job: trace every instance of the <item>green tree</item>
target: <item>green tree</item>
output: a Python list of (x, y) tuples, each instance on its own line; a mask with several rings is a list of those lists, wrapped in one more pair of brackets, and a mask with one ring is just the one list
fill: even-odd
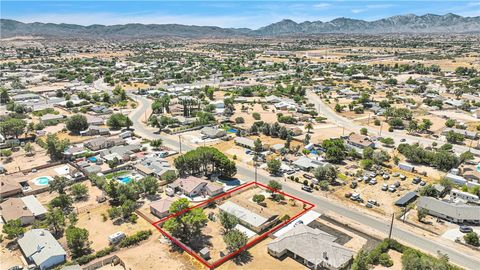
[(327, 161), (333, 163), (340, 163), (345, 157), (346, 153), (346, 148), (342, 139), (327, 139), (322, 142), (322, 146), (325, 150), (325, 154), (326, 158)]
[(445, 136), (448, 142), (453, 144), (457, 144), (464, 141), (465, 138), (463, 134), (457, 133), (451, 130), (447, 132)]
[(423, 222), (423, 220), (428, 214), (428, 210), (424, 208), (420, 208), (422, 209), (417, 209), (417, 217), (418, 221)]
[(54, 176), (54, 178), (50, 181), (49, 182), (49, 189), (50, 193), (54, 191), (60, 194), (64, 194), (66, 193), (65, 190), (68, 185), (68, 180), (66, 177), (60, 176)]
[(64, 213), (59, 209), (55, 208), (51, 208), (46, 214), (45, 217), (45, 225), (51, 230), (53, 230), (53, 234), (58, 236), (63, 230), (66, 224), (65, 219)]
[(72, 254), (72, 258), (77, 258), (82, 256), (91, 252), (89, 240), (88, 241), (89, 234), (88, 230), (83, 228), (73, 227), (75, 226), (69, 226), (66, 230), (66, 236), (67, 244)]
[(153, 195), (157, 194), (159, 186), (160, 186), (159, 182), (155, 177), (151, 176), (148, 176), (138, 181), (141, 186), (143, 193), (145, 193), (149, 195)]
[(265, 200), (265, 196), (261, 194), (255, 194), (252, 199), (253, 201), (254, 202), (258, 204), (262, 203)]
[(155, 149), (159, 149), (163, 144), (163, 140), (161, 139), (155, 139), (150, 141), (150, 146), (151, 146)]
[(2, 232), (7, 235), (7, 239), (14, 239), (23, 234), (25, 230), (22, 226), (22, 223), (20, 219), (15, 219), (17, 220), (10, 220), (3, 225)]
[(75, 183), (70, 187), (71, 195), (73, 195), (74, 199), (76, 200), (80, 200), (84, 198), (88, 197), (88, 189), (86, 185), (81, 183)]
[(325, 180), (329, 182), (327, 183), (331, 183), (336, 180), (337, 174), (337, 170), (335, 166), (329, 164), (322, 166), (318, 166), (314, 171), (314, 175), (316, 179), (320, 181)]
[(267, 161), (267, 167), (270, 174), (274, 175), (278, 175), (280, 173), (281, 163), (279, 160), (275, 159), (270, 159), (272, 160)]
[(124, 115), (121, 113), (115, 113), (111, 115), (107, 121), (107, 125), (111, 128), (115, 130), (122, 129), (120, 128), (125, 127), (129, 128), (132, 124), (132, 121), (127, 117), (129, 116)]
[(27, 142), (29, 143), (25, 144), (24, 148), (23, 148), (25, 152), (26, 152), (28, 156), (32, 156), (34, 154), (35, 150), (32, 144), (33, 143)]
[(52, 160), (55, 161), (62, 159), (64, 151), (66, 150), (69, 144), (69, 141), (64, 139), (65, 140), (59, 140), (56, 134), (48, 134), (46, 140), (47, 152)]
[(361, 128), (360, 130), (360, 134), (363, 135), (367, 135), (368, 133), (368, 132), (367, 128)]
[(449, 120), (446, 120), (445, 125), (446, 126), (450, 128), (454, 126), (455, 124), (455, 120), (451, 119), (447, 119)]
[(308, 122), (310, 123), (307, 123), (305, 127), (308, 133), (310, 133), (313, 128), (313, 127), (312, 123)]
[(394, 142), (393, 138), (389, 137), (385, 137), (385, 138), (380, 139), (380, 143), (381, 142), (385, 145), (389, 147), (390, 147), (395, 144), (395, 140)]
[(5, 104), (9, 103), (10, 99), (7, 89), (3, 87), (0, 87), (0, 104)]
[(475, 246), (479, 246), (480, 244), (479, 237), (477, 233), (475, 232), (470, 232), (466, 234), (465, 233), (464, 238), (465, 242), (470, 245)]
[(230, 253), (234, 252), (247, 244), (248, 238), (245, 233), (242, 232), (236, 229), (235, 229), (226, 233), (223, 238), (226, 245)]
[(173, 218), (169, 219), (163, 224), (164, 228), (174, 236), (179, 238), (184, 241), (189, 242), (196, 236), (200, 235), (200, 229), (207, 223), (208, 219), (204, 212), (202, 208), (195, 208), (188, 211), (184, 211), (189, 207), (189, 202), (187, 198), (182, 198), (172, 203), (169, 210), (170, 213), (182, 213)]
[(88, 124), (87, 119), (84, 115), (78, 114), (77, 114), (68, 118), (68, 119), (66, 122), (66, 128), (70, 131), (75, 134), (79, 134), (81, 130), (82, 131), (85, 130), (88, 128)]
[(236, 217), (235, 216), (223, 211), (221, 211), (218, 215), (220, 222), (224, 229), (224, 233), (228, 233), (230, 231), (235, 228), (235, 227), (239, 222), (238, 218)]
[(13, 137), (18, 138), (18, 136), (24, 133), (25, 128), (27, 125), (25, 121), (20, 119), (14, 118), (7, 118), (7, 119), (0, 121), (0, 134), (2, 134), (5, 138), (13, 136)]
[(186, 153), (178, 157), (174, 160), (174, 164), (176, 168), (182, 175), (191, 174), (218, 174), (225, 177), (230, 178), (234, 176), (237, 171), (236, 167), (235, 162), (229, 159), (225, 154), (221, 152), (217, 149), (212, 147), (199, 147), (194, 150), (189, 151)]
[(60, 195), (56, 197), (50, 201), (49, 206), (53, 208), (57, 208), (61, 210), (61, 211), (65, 213), (69, 213), (72, 209), (72, 203), (73, 203), (72, 199), (69, 195), (65, 194), (60, 194)]
[(429, 184), (421, 188), (419, 194), (422, 196), (436, 197), (438, 196), (438, 192), (432, 184)]
[(269, 192), (272, 193), (276, 193), (274, 192), (278, 191), (282, 190), (282, 185), (278, 182), (274, 180), (270, 180), (268, 183), (268, 187), (270, 188)]

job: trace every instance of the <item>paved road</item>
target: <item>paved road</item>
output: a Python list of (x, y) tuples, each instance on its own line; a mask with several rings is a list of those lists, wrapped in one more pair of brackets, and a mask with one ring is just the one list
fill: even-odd
[[(437, 142), (438, 145), (443, 145), (445, 142), (438, 140), (413, 136), (404, 134), (403, 131), (399, 131), (389, 132), (387, 124), (383, 124), (383, 127), (381, 131), (373, 128), (361, 125), (349, 119), (338, 114), (326, 104), (322, 101), (318, 95), (311, 91), (307, 91), (307, 96), (308, 100), (314, 104), (316, 108), (320, 115), (324, 116), (330, 120), (334, 122), (339, 126), (345, 128), (346, 131), (351, 131), (359, 133), (360, 129), (364, 127), (368, 129), (370, 133), (373, 133), (378, 136), (389, 137), (393, 138), (397, 144), (401, 143), (402, 138), (406, 141), (403, 143), (409, 143), (413, 144), (418, 142), (424, 146), (431, 146), (433, 142)], [(453, 148), (458, 153), (462, 153), (470, 150), (474, 154), (480, 156), (480, 150), (459, 145), (454, 145)]]
[[(284, 185), (284, 191), (298, 197), (315, 204), (316, 208), (319, 212), (327, 212), (331, 211), (343, 216), (388, 235), (389, 227), (389, 221), (367, 215), (354, 209), (348, 208), (324, 198), (299, 190)], [(414, 233), (394, 226), (392, 233), (394, 238), (404, 241), (410, 245), (436, 255), (438, 251), (448, 255), (451, 261), (467, 269), (477, 269), (480, 264), (480, 256), (476, 256), (472, 254), (465, 254), (464, 252), (453, 249)], [(132, 95), (132, 98), (136, 99), (139, 103), (136, 109), (130, 113), (130, 118), (132, 119), (136, 133), (148, 139), (155, 139), (159, 138), (163, 139), (165, 145), (169, 146), (175, 150), (179, 150), (179, 145), (178, 140), (170, 136), (155, 134), (156, 129), (145, 126), (140, 120), (144, 115), (144, 111), (148, 109), (151, 104), (151, 100), (141, 96), (136, 96)], [(237, 164), (238, 173), (250, 180), (255, 179), (254, 167), (243, 164)], [(274, 178), (258, 173), (257, 178), (259, 182), (266, 184)], [(196, 147), (182, 143), (182, 150), (187, 151)]]

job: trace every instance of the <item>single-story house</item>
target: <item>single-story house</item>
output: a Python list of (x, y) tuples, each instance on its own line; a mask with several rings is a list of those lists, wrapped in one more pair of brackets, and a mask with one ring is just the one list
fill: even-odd
[(225, 130), (216, 128), (217, 127), (205, 127), (201, 129), (201, 133), (204, 135), (208, 138), (212, 139), (224, 137), (227, 134)]
[(476, 206), (458, 203), (452, 203), (445, 201), (439, 200), (431, 197), (425, 196), (421, 196), (417, 203), (417, 209), (426, 209), (430, 215), (434, 216), (456, 223), (469, 223), (480, 224), (480, 206), (476, 205)]
[(84, 144), (87, 148), (93, 151), (96, 151), (116, 146), (123, 145), (126, 143), (124, 139), (118, 138), (110, 138), (100, 137), (88, 141)]
[(22, 193), (22, 187), (19, 182), (12, 178), (12, 177), (11, 177), (4, 176), (0, 177), (0, 198), (5, 198), (16, 195)]
[(168, 197), (164, 198), (150, 203), (150, 212), (154, 215), (159, 218), (161, 218), (165, 217), (169, 215), (169, 210), (171, 205), (175, 200), (175, 199)]
[(255, 145), (254, 140), (244, 137), (236, 137), (234, 140), (235, 144), (236, 144), (243, 147), (250, 149), (254, 149)]
[(162, 179), (163, 175), (168, 172), (175, 172), (175, 170), (169, 163), (166, 159), (158, 157), (145, 157), (136, 164), (134, 165), (134, 169), (145, 175), (148, 175), (157, 177), (161, 179)]
[(222, 211), (232, 215), (238, 218), (240, 224), (258, 233), (267, 229), (277, 222), (279, 216), (270, 214), (266, 211), (257, 211), (253, 208), (248, 209), (235, 203), (231, 201), (227, 201), (219, 206), (220, 211)]
[(25, 197), (17, 198), (10, 198), (0, 204), (1, 211), (3, 220), (6, 222), (13, 220), (19, 219), (22, 223), (22, 225), (28, 225), (33, 223), (35, 219), (40, 219), (44, 217), (47, 211), (43, 205), (37, 200), (35, 196), (31, 195)]
[(60, 114), (46, 114), (42, 116), (41, 115), (40, 121), (43, 123), (57, 123), (64, 119), (64, 116)]
[(348, 137), (347, 142), (347, 144), (363, 149), (367, 147), (375, 148), (375, 143), (367, 136), (362, 135), (353, 133)]
[(189, 176), (185, 178), (180, 178), (169, 184), (167, 186), (173, 189), (173, 190), (177, 190), (181, 192), (185, 195), (189, 197), (201, 196), (214, 196), (218, 195), (224, 191), (222, 186), (218, 184), (204, 180), (194, 176)]
[(49, 231), (44, 229), (33, 229), (28, 231), (18, 238), (18, 244), (24, 256), (29, 264), (31, 263), (36, 265), (41, 270), (52, 268), (66, 261), (66, 252)]
[(110, 131), (108, 128), (104, 127), (97, 126), (93, 125), (90, 125), (86, 130), (80, 131), (80, 135), (85, 136), (105, 135), (110, 135)]
[(335, 243), (336, 237), (326, 233), (318, 229), (312, 228), (303, 224), (299, 224), (281, 236), (273, 240), (268, 246), (268, 253), (277, 258), (282, 258), (288, 255), (297, 261), (302, 263), (310, 269), (347, 269), (352, 260), (355, 253), (351, 250), (339, 244)]
[(306, 157), (305, 156), (301, 156), (291, 164), (305, 171), (309, 171), (316, 168), (320, 166), (324, 166), (328, 163)]

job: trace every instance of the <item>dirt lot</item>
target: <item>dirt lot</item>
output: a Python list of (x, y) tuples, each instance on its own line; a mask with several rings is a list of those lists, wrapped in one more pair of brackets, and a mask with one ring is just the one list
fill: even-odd
[[(73, 205), (77, 210), (78, 211), (84, 211), (81, 209), (96, 207), (98, 206), (98, 202), (96, 201), (96, 197), (102, 195), (102, 191), (97, 187), (92, 185), (90, 181), (83, 181), (81, 183), (88, 187), (88, 198), (79, 201), (75, 201)], [(46, 192), (39, 194), (36, 196), (39, 201), (44, 205), (48, 204), (51, 200), (58, 196), (58, 193), (54, 192), (50, 193), (49, 192)]]
[(40, 166), (46, 164), (50, 161), (50, 157), (47, 154), (46, 150), (34, 143), (31, 144), (34, 148), (34, 154), (30, 156), (21, 148), (17, 151), (12, 153), (11, 159), (12, 158), (11, 162), (6, 162), (4, 157), (2, 159), (2, 163), (7, 171), (10, 173), (21, 170), (31, 170), (32, 168)]
[(162, 237), (157, 230), (153, 229), (153, 234), (150, 239), (133, 248), (125, 249), (117, 253), (117, 255), (125, 264), (128, 269), (171, 269), (186, 270), (203, 269), (198, 264), (193, 257), (189, 256), (186, 252), (182, 253), (175, 252), (171, 250), (171, 246), (169, 244), (163, 243), (159, 240)]
[(102, 214), (106, 214), (108, 218), (107, 210), (109, 207), (106, 203), (98, 207), (90, 209), (87, 211), (83, 212), (78, 215), (78, 220), (77, 227), (84, 228), (89, 231), (89, 238), (91, 242), (91, 247), (95, 250), (103, 249), (109, 245), (108, 236), (119, 231), (123, 232), (127, 235), (131, 235), (141, 230), (154, 230), (155, 228), (149, 223), (142, 218), (139, 217), (136, 224), (128, 223), (115, 224), (109, 219), (103, 222)]

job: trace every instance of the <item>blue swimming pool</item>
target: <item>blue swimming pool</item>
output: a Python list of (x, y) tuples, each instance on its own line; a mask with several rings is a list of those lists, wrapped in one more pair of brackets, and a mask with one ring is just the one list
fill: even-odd
[(96, 162), (97, 160), (97, 158), (95, 157), (91, 157), (87, 159), (92, 162)]
[(130, 183), (132, 180), (133, 179), (129, 176), (120, 176), (122, 177), (118, 177), (117, 180), (125, 184)]
[(50, 180), (52, 179), (51, 177), (47, 176), (40, 176), (42, 177), (38, 177), (32, 181), (35, 183), (33, 184), (41, 186), (48, 185)]
[(237, 131), (237, 129), (236, 129), (230, 128), (232, 129), (228, 129), (227, 132), (230, 133), (236, 133)]

